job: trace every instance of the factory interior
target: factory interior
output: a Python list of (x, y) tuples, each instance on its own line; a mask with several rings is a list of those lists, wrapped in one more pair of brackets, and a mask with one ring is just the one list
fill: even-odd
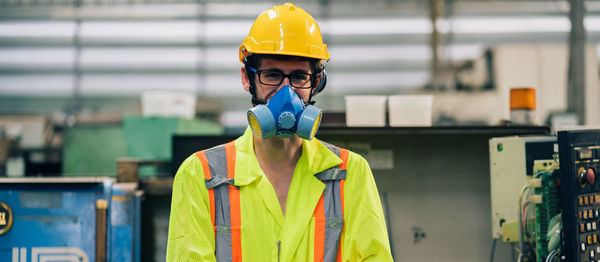
[[(600, 168), (600, 0), (299, 0), (292, 3), (312, 15), (317, 22), (331, 58), (324, 62), (327, 78), (325, 89), (314, 97), (314, 107), (323, 110), (311, 132), (319, 140), (347, 149), (365, 158), (376, 182), (393, 260), (461, 262), (502, 261), (600, 261), (600, 182), (594, 179)], [(166, 261), (173, 183), (180, 165), (195, 153), (236, 139), (249, 129), (251, 97), (240, 81), (240, 45), (247, 36), (256, 18), (265, 10), (289, 1), (223, 0), (0, 0), (0, 261)]]

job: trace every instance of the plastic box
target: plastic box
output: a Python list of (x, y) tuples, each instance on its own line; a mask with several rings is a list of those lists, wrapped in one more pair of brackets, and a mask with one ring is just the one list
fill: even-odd
[(432, 117), (433, 95), (395, 95), (393, 96), (389, 96), (389, 116), (390, 126), (432, 126)]
[(142, 115), (147, 117), (152, 116), (179, 117), (189, 119), (194, 119), (196, 112), (196, 98), (195, 94), (191, 93), (164, 91), (148, 91), (143, 93), (142, 94), (141, 99), (142, 111)]
[(385, 113), (387, 96), (361, 95), (363, 96), (345, 96), (346, 110), (346, 122), (347, 126), (385, 126), (386, 122)]

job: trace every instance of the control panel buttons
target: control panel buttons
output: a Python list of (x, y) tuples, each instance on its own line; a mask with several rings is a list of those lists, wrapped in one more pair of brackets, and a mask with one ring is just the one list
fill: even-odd
[(586, 174), (586, 179), (588, 184), (593, 185), (595, 182), (595, 173), (593, 169), (592, 168), (588, 168)]
[(585, 185), (587, 181), (587, 172), (585, 168), (582, 167), (578, 169), (577, 176), (577, 181), (580, 186), (585, 186)]
[(580, 232), (583, 232), (581, 233), (585, 232), (585, 225), (584, 224), (580, 224)]
[(587, 237), (587, 244), (590, 245), (592, 244), (592, 237), (593, 236), (589, 235)]
[(584, 196), (584, 205), (586, 205), (586, 206), (590, 204), (589, 197), (590, 196)]
[(589, 209), (591, 210), (588, 210), (588, 218), (594, 218), (593, 210)]

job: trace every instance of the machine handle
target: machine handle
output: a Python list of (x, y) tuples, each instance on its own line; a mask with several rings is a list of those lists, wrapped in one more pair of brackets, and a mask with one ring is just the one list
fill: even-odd
[(95, 257), (95, 261), (100, 262), (106, 262), (106, 247), (107, 215), (108, 201), (103, 199), (96, 200), (96, 223), (95, 228), (96, 232)]

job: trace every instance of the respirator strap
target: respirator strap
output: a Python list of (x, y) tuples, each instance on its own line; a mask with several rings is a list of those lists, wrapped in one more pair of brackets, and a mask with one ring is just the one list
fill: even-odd
[(266, 101), (263, 100), (258, 98), (256, 94), (256, 89), (254, 72), (252, 72), (249, 68), (247, 57), (245, 53), (246, 52), (242, 52), (243, 56), (243, 60), (246, 73), (247, 76), (249, 81), (249, 91), (252, 97), (251, 100), (252, 105), (254, 106), (262, 104), (266, 104)]
[(247, 78), (248, 76), (249, 84), (249, 91), (252, 97), (251, 100), (252, 105), (254, 106), (262, 104), (266, 104), (266, 101), (263, 100), (258, 98), (256, 93), (256, 89), (254, 72), (250, 71), (247, 63), (245, 63), (245, 67)]
[(264, 104), (266, 104), (266, 101), (263, 100), (258, 98), (257, 96), (253, 95), (252, 94), (252, 99), (251, 99), (253, 106)]
[(325, 70), (324, 69), (319, 73), (321, 76), (321, 80), (320, 80), (318, 85), (316, 87), (313, 82), (313, 86), (315, 87), (311, 88), (311, 92), (310, 92), (307, 104), (313, 105), (317, 102), (312, 100), (312, 97), (317, 94), (323, 91), (327, 82), (327, 75)]

